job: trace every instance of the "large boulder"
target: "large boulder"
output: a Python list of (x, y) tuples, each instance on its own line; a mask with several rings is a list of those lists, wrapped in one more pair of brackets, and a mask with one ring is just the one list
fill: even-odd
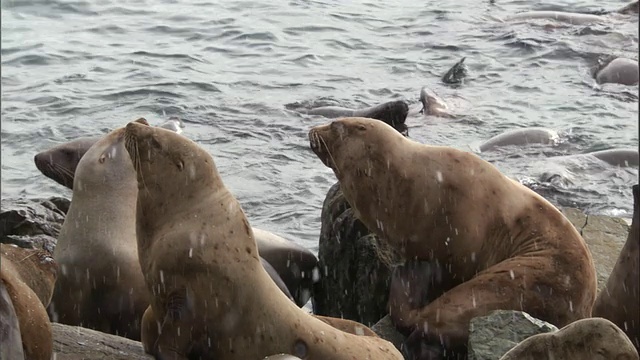
[(468, 360), (494, 360), (498, 359), (516, 345), (531, 336), (552, 331), (556, 331), (558, 327), (532, 317), (526, 313), (518, 311), (511, 311), (499, 310), (492, 312), (485, 316), (475, 318), (471, 320), (468, 347)]
[(370, 233), (364, 224), (354, 216), (353, 211), (343, 195), (337, 182), (330, 189), (324, 202), (321, 217), (322, 222), (318, 257), (321, 276), (314, 289), (313, 299), (315, 313), (320, 315), (350, 319), (371, 326), (388, 313), (387, 306), (392, 259), (385, 262), (380, 260), (380, 250), (376, 235)]

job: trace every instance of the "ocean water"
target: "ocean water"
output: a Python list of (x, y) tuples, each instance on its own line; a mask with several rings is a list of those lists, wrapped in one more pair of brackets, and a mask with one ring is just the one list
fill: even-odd
[[(407, 119), (410, 137), (419, 142), (476, 151), (479, 144), (493, 136), (516, 128), (540, 126), (558, 130), (562, 136), (559, 144), (504, 148), (500, 151), (479, 154), (508, 175), (539, 190), (556, 205), (579, 207), (589, 213), (630, 217), (632, 206), (631, 185), (637, 183), (638, 167), (620, 168), (593, 161), (567, 160), (563, 156), (616, 147), (638, 148), (638, 86), (596, 85), (588, 71), (599, 57), (614, 55), (638, 58), (638, 17), (616, 18), (602, 25), (549, 27), (546, 22), (510, 23), (499, 21), (507, 15), (526, 10), (569, 10), (582, 11), (619, 8), (626, 2), (565, 1), (386, 1), (278, 0), (268, 1), (142, 0), (128, 1), (2, 0), (2, 91), (1, 106), (2, 198), (41, 198), (56, 195), (71, 197), (71, 192), (38, 172), (32, 160), (37, 152), (78, 137), (105, 133), (141, 116), (156, 125), (175, 115), (185, 122), (184, 134), (210, 151), (227, 186), (241, 202), (252, 225), (279, 233), (317, 252), (322, 202), (336, 176), (311, 153), (307, 136), (308, 128), (331, 120), (299, 113), (292, 108), (328, 104), (359, 108), (401, 98), (416, 105), (421, 87), (430, 86), (459, 117), (455, 119), (415, 116)], [(463, 56), (470, 75), (459, 87), (442, 84), (440, 77)], [(540, 182), (543, 173), (559, 174), (571, 180), (567, 186)]]

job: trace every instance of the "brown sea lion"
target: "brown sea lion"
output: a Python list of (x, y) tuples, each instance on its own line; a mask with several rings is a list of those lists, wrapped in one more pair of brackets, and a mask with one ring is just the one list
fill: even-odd
[(525, 311), (538, 318), (560, 327), (590, 315), (596, 293), (596, 273), (591, 255), (584, 241), (571, 224), (553, 205), (529, 189), (505, 176), (494, 166), (474, 154), (448, 147), (423, 145), (406, 138), (381, 121), (363, 118), (345, 118), (311, 129), (309, 133), (311, 148), (325, 165), (334, 170), (343, 192), (359, 219), (407, 260), (429, 261), (444, 272), (443, 294), (427, 305), (415, 306), (404, 300), (408, 296), (390, 291), (390, 314), (396, 326), (410, 335), (406, 346), (413, 358), (442, 358), (444, 353), (465, 356), (471, 319), (497, 309)]
[[(56, 279), (57, 269), (56, 263), (47, 251), (36, 249), (28, 249), (6, 244), (0, 244), (0, 281), (0, 286), (5, 300), (4, 291), (8, 294), (18, 322), (23, 356), (29, 360), (51, 360), (53, 353), (53, 342), (51, 325), (45, 309), (51, 299)], [(15, 323), (7, 338), (4, 333), (1, 342), (3, 355), (7, 354), (11, 360), (20, 358), (20, 351), (16, 349), (6, 349), (5, 346), (16, 346)], [(2, 323), (14, 321), (10, 319), (3, 319)]]
[(217, 171), (213, 158), (203, 149), (187, 138), (172, 132), (133, 122), (125, 127), (126, 148), (136, 169), (139, 188), (137, 203), (137, 236), (140, 262), (148, 290), (152, 296), (150, 308), (143, 317), (143, 343), (146, 350), (158, 358), (184, 359), (189, 358), (214, 359), (257, 359), (274, 354), (287, 353), (306, 359), (402, 359), (401, 355), (391, 343), (376, 337), (352, 335), (338, 330), (306, 313), (285, 297), (261, 266), (252, 229), (239, 203), (227, 189)]
[[(286, 289), (281, 287), (283, 291), (294, 299), (299, 306), (304, 306), (308, 301), (311, 295), (313, 284), (317, 279), (317, 259), (315, 255), (309, 250), (292, 241), (265, 230), (253, 228), (260, 254), (271, 267), (266, 269), (276, 282), (276, 277), (286, 285)], [(103, 136), (88, 138), (83, 138), (64, 143), (37, 154), (35, 158), (36, 167), (46, 176), (61, 184), (73, 189), (73, 183), (77, 166), (84, 155)], [(180, 123), (175, 120), (171, 120), (159, 126), (180, 133)], [(135, 175), (131, 173), (128, 181), (135, 184)], [(135, 197), (126, 200), (134, 207)], [(128, 187), (124, 178), (117, 181), (122, 181), (124, 187)], [(137, 258), (137, 254), (132, 254), (133, 258)]]
[(631, 228), (625, 243), (604, 288), (599, 293), (593, 308), (593, 316), (605, 318), (613, 322), (625, 332), (640, 353), (640, 228), (640, 187), (637, 183), (632, 188), (634, 199), (634, 209)]
[(521, 342), (500, 358), (500, 360), (552, 360), (556, 359), (569, 360), (639, 360), (638, 352), (623, 331), (610, 321), (602, 318), (586, 318), (574, 322), (557, 331), (534, 335)]
[(124, 145), (124, 129), (120, 128), (101, 138), (82, 157), (75, 171), (72, 201), (59, 235), (54, 253), (54, 257), (61, 269), (49, 311), (53, 321), (68, 325), (80, 326), (136, 340), (140, 339), (140, 321), (149, 302), (137, 255), (135, 225), (137, 185), (135, 171)]

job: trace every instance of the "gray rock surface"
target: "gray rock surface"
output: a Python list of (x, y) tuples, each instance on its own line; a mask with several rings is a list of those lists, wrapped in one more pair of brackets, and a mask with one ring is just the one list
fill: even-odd
[(381, 319), (374, 325), (370, 328), (377, 334), (382, 338), (390, 342), (399, 350), (401, 350), (401, 347), (404, 342), (406, 337), (399, 332), (393, 324), (391, 319), (389, 315), (386, 315)]
[(555, 326), (532, 317), (526, 313), (517, 311), (511, 311), (499, 310), (490, 313), (486, 316), (474, 318), (470, 324), (470, 333), (468, 345), (468, 356), (469, 360), (494, 360), (498, 359), (508, 351), (522, 341), (531, 336), (557, 330)]
[(75, 326), (69, 326), (57, 323), (52, 323), (54, 343), (54, 359), (59, 360), (97, 360), (101, 359), (120, 360), (154, 360), (152, 356), (145, 353), (141, 343), (125, 338)]
[(3, 199), (0, 209), (0, 242), (15, 244), (21, 247), (34, 248), (41, 248), (52, 252), (55, 247), (57, 237), (64, 221), (65, 216), (70, 204), (69, 200), (57, 197), (55, 197), (45, 200), (29, 200), (25, 199), (11, 200), (7, 200)]

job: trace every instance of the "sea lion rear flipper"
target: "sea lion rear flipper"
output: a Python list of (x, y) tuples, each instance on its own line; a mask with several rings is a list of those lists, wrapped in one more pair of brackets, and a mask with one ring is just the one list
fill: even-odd
[(4, 281), (0, 281), (0, 356), (0, 360), (24, 360), (24, 354), (18, 318), (13, 303), (6, 288)]

